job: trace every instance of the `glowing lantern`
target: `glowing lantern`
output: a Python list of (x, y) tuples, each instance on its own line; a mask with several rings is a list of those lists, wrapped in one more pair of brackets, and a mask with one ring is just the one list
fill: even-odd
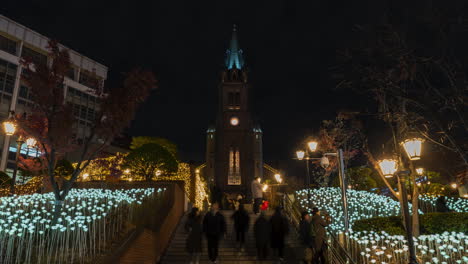
[(267, 188), (268, 190), (268, 186), (266, 183), (263, 187), (263, 192), (266, 192)]
[(310, 141), (309, 143), (308, 141), (308, 146), (311, 152), (312, 152), (316, 151), (318, 143), (315, 141)]
[(386, 178), (390, 178), (394, 176), (393, 175), (397, 170), (397, 162), (394, 160), (389, 159), (385, 159), (381, 161), (380, 160), (379, 165), (381, 170), (383, 174)]
[(416, 171), (418, 175), (422, 175), (424, 173), (424, 169), (422, 168), (417, 168)]
[(303, 160), (305, 155), (305, 152), (301, 150), (297, 151), (296, 153), (298, 160)]
[(26, 143), (28, 147), (29, 148), (33, 148), (36, 144), (37, 142), (35, 138), (31, 137), (30, 137), (26, 139)]
[(16, 124), (14, 122), (10, 121), (5, 121), (3, 124), (5, 132), (5, 133), (7, 136), (11, 136), (15, 133), (16, 129)]
[(455, 183), (452, 183), (451, 186), (454, 190), (455, 189), (459, 186)]
[(417, 138), (411, 138), (413, 139), (408, 139), (401, 143), (403, 146), (410, 160), (418, 160), (421, 158), (421, 154), (422, 146), (423, 139)]
[(281, 175), (278, 173), (276, 175), (275, 173), (275, 178), (278, 183), (281, 183), (282, 181)]

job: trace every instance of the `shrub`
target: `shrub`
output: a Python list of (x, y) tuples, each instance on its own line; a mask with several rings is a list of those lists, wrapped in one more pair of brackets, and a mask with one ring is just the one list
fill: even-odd
[[(450, 213), (428, 213), (420, 216), (420, 224), (421, 234), (440, 234), (444, 232), (459, 232), (468, 233), (468, 213), (448, 212)], [(400, 216), (392, 216), (388, 217), (381, 217), (358, 220), (353, 223), (353, 231), (374, 231), (376, 232), (385, 231), (391, 235), (405, 235), (405, 230), (403, 226), (402, 219)]]
[(391, 235), (405, 235), (405, 230), (402, 223), (402, 218), (399, 216), (391, 216), (389, 217), (380, 217), (364, 219), (355, 221), (352, 227), (353, 231), (374, 231), (376, 232), (385, 231)]

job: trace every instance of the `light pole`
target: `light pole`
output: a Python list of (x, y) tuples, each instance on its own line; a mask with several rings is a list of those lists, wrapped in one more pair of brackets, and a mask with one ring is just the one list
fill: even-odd
[(309, 207), (312, 207), (311, 203), (310, 184), (310, 172), (309, 161), (317, 158), (311, 158), (310, 156), (310, 152), (315, 152), (317, 148), (318, 143), (315, 141), (308, 141), (306, 151), (300, 150), (296, 152), (297, 159), (300, 160), (305, 160), (306, 162), (306, 172), (307, 170), (306, 179), (307, 193), (308, 197), (308, 201)]
[[(401, 163), (399, 168), (398, 162), (394, 159), (384, 159), (379, 162), (379, 166), (385, 178), (390, 178), (396, 175), (401, 192), (402, 205), (403, 215), (405, 225), (406, 233), (408, 244), (408, 250), (410, 255), (409, 262), (411, 264), (417, 264), (415, 249), (414, 245), (410, 214), (409, 213), (408, 200), (406, 187), (405, 185), (408, 175), (410, 175), (411, 171), (405, 170), (403, 164)], [(423, 140), (419, 138), (414, 138), (403, 141), (401, 144), (405, 150), (408, 156), (409, 160), (419, 160), (421, 157), (422, 144)], [(415, 169), (418, 174), (422, 174), (423, 170), (419, 169)]]
[[(323, 168), (327, 168), (329, 165), (329, 161), (327, 156), (333, 156), (337, 157), (338, 163), (338, 168), (340, 185), (341, 193), (342, 204), (343, 214), (343, 220), (346, 233), (349, 229), (349, 221), (347, 200), (346, 187), (347, 186), (345, 178), (344, 163), (343, 152), (341, 148), (336, 152), (324, 153), (322, 158), (310, 158), (309, 152), (305, 152), (301, 150), (296, 152), (298, 160), (306, 159), (307, 175), (307, 183), (309, 186), (310, 182), (309, 160), (320, 160), (320, 163)], [(309, 141), (308, 146), (311, 152), (315, 152), (317, 149), (318, 143), (314, 141)], [(310, 185), (307, 189), (308, 193), (308, 202), (310, 208), (311, 206)]]
[[(24, 139), (22, 135), (19, 135), (16, 141), (17, 145), (17, 147), (15, 159), (15, 167), (13, 172), (11, 185), (10, 188), (10, 196), (13, 196), (15, 192), (16, 176), (17, 178), (18, 166), (19, 157), (21, 154), (21, 149), (23, 144), (26, 143), (28, 147), (29, 148), (33, 148), (37, 141), (34, 138), (30, 137), (25, 140)], [(5, 133), (7, 136), (11, 136), (15, 134), (16, 130), (16, 125), (13, 121), (9, 120), (8, 120), (3, 123)]]

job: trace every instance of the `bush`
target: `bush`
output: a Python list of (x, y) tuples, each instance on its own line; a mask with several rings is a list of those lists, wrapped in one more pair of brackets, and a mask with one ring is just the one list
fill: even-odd
[[(450, 213), (428, 213), (420, 216), (420, 228), (421, 234), (439, 234), (445, 232), (459, 232), (468, 233), (468, 213), (448, 212)], [(358, 220), (353, 225), (353, 231), (374, 231), (376, 232), (385, 231), (391, 235), (405, 235), (405, 230), (403, 226), (402, 219), (400, 216), (392, 216), (390, 217), (381, 217)]]
[(391, 216), (389, 217), (379, 217), (359, 220), (354, 222), (353, 227), (352, 226), (353, 231), (374, 231), (376, 232), (385, 231), (391, 235), (405, 235), (405, 230), (402, 223), (402, 218), (399, 216)]

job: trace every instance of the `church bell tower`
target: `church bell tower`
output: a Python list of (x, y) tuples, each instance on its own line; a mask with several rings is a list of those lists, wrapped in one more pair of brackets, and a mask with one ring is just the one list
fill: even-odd
[(250, 110), (251, 103), (250, 92), (251, 87), (248, 81), (248, 78), (244, 63), (243, 52), (239, 46), (237, 35), (237, 28), (234, 26), (229, 47), (226, 52), (225, 67), (222, 72), (218, 90), (219, 94), (218, 100), (219, 105), (217, 114), (216, 125), (210, 127), (207, 131), (207, 136), (206, 171), (208, 179), (216, 186), (219, 191), (234, 194), (242, 193), (250, 197), (250, 185), (255, 176), (262, 177), (263, 173), (262, 132), (259, 126), (254, 123)]

